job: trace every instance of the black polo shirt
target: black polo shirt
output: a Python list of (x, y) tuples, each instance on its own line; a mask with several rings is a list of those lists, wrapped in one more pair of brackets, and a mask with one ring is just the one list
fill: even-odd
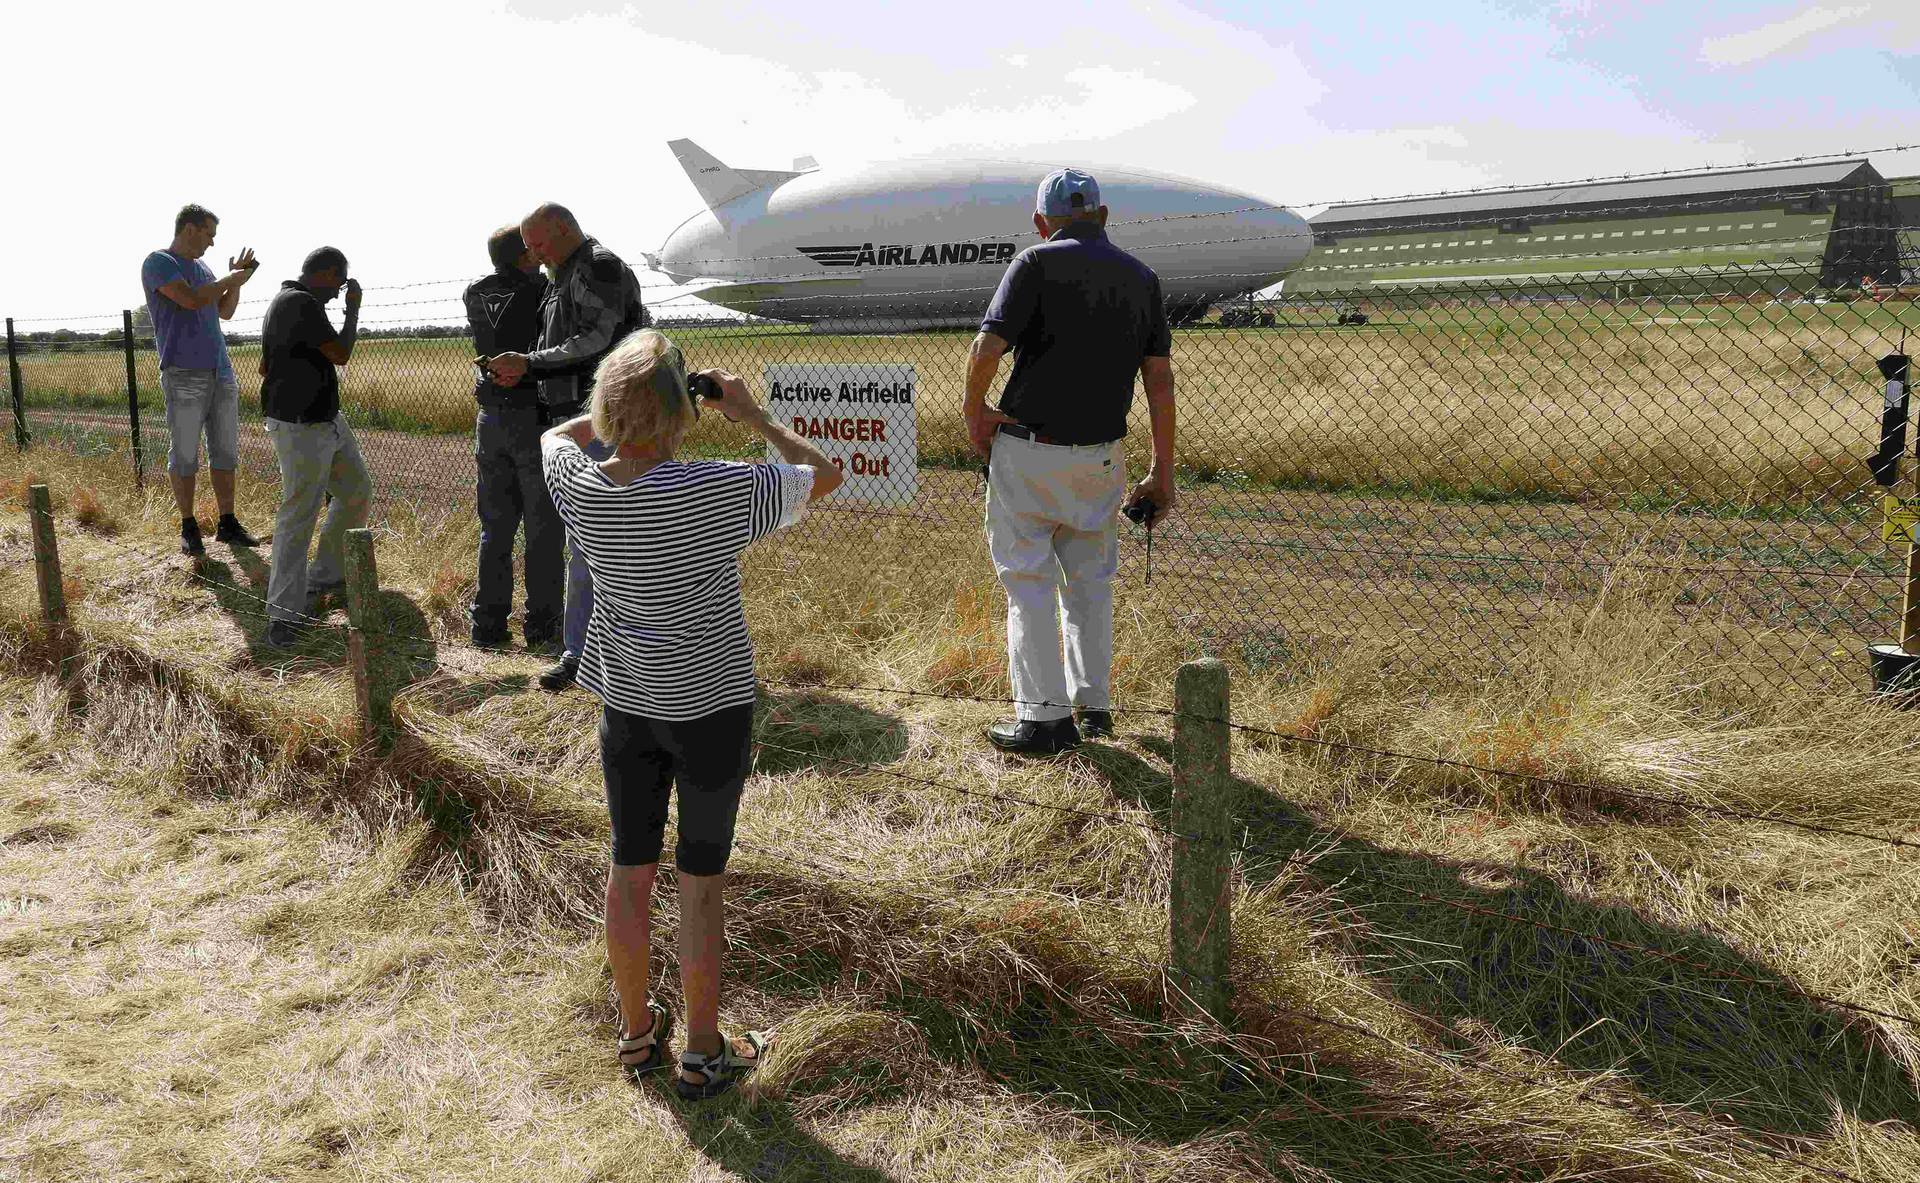
[(1113, 244), (1097, 223), (1080, 219), (1018, 255), (1007, 269), (980, 328), (1011, 343), (1016, 361), (1000, 400), (1000, 410), (1059, 443), (1081, 445), (1107, 442), (1124, 437), (1136, 377), (1144, 357), (1170, 355), (1171, 337), (1160, 282), (1150, 268)]
[(339, 339), (318, 298), (298, 281), (285, 281), (268, 307), (262, 331), (263, 380), (261, 397), (264, 416), (294, 423), (331, 422), (339, 411), (338, 375), (332, 363), (318, 349)]

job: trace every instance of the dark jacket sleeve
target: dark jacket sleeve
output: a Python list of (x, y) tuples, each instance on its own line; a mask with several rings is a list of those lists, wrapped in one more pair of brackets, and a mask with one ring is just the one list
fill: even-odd
[(545, 374), (582, 367), (596, 360), (612, 346), (625, 320), (627, 268), (618, 258), (609, 254), (596, 253), (565, 279), (568, 286), (563, 297), (571, 299), (574, 311), (574, 332), (568, 338), (554, 345), (529, 354), (529, 370), (536, 374)]

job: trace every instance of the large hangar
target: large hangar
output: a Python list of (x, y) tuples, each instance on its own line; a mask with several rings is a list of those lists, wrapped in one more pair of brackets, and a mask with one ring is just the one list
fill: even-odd
[(1336, 205), (1310, 220), (1316, 242), (1310, 256), (1286, 284), (1288, 293), (1400, 294), (1470, 283), (1536, 291), (1624, 296), (1678, 292), (1749, 292), (1858, 287), (1864, 278), (1885, 284), (1899, 281), (1898, 216), (1890, 184), (1864, 159), (1442, 197)]

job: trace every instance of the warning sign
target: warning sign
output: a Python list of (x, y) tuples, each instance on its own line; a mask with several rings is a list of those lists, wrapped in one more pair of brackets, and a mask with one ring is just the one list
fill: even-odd
[(783, 363), (764, 366), (769, 415), (824, 452), (847, 477), (834, 499), (897, 507), (912, 503), (918, 492), (916, 367), (903, 363)]
[(1890, 543), (1901, 540), (1920, 541), (1920, 535), (1916, 535), (1916, 526), (1920, 526), (1920, 497), (1902, 498), (1887, 494), (1882, 500), (1883, 518), (1882, 536), (1884, 542)]

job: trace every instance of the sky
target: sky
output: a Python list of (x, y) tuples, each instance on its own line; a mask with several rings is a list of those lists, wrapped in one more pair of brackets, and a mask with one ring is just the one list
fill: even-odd
[[(446, 298), (485, 269), (485, 234), (545, 200), (559, 200), (635, 268), (700, 203), (665, 142), (688, 136), (732, 166), (779, 169), (808, 154), (828, 168), (909, 156), (980, 155), (1120, 164), (1202, 178), (1310, 212), (1334, 201), (1884, 148), (1920, 138), (1920, 3), (1588, 0), (1303, 0), (1035, 6), (990, 0), (942, 9), (882, 2), (623, 4), (585, 0), (339, 0), (307, 7), (210, 0), (170, 5), (68, 1), (7, 6), (0, 31), (9, 52), (0, 87), (9, 133), (0, 215), (15, 237), (0, 274), (0, 312), (28, 327), (108, 327), (140, 299), (139, 260), (169, 241), (174, 211), (196, 201), (222, 217), (212, 265), (250, 245), (264, 262), (245, 298), (263, 301), (315, 245), (341, 246), (369, 293), (366, 320), (446, 320)], [(1920, 150), (1872, 155), (1886, 175), (1920, 174)]]

